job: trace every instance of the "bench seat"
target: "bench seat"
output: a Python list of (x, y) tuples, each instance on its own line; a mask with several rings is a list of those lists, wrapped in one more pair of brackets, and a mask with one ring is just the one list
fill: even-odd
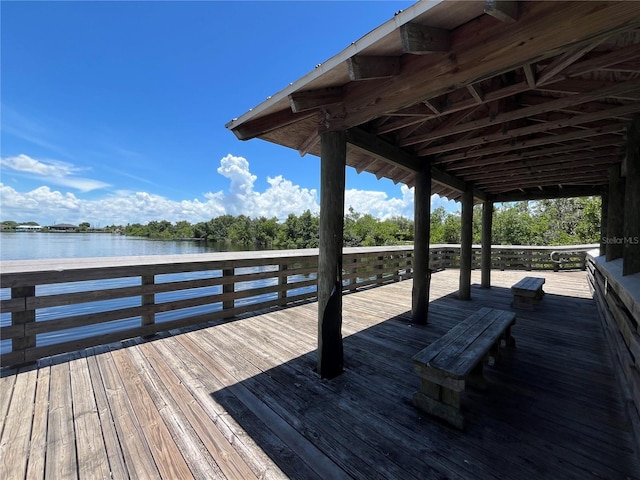
[(446, 334), (413, 356), (414, 369), (421, 379), (421, 387), (413, 396), (414, 405), (424, 411), (445, 420), (460, 429), (464, 428), (464, 420), (460, 410), (460, 394), (465, 388), (465, 382), (480, 388), (486, 388), (486, 384), (482, 375), (483, 365), (485, 361), (491, 365), (495, 362), (501, 345), (515, 346), (515, 342), (511, 335), (511, 328), (517, 318), (514, 312), (500, 310), (484, 307), (479, 310), (454, 327)]
[(542, 287), (545, 282), (545, 278), (529, 277), (525, 277), (511, 287), (514, 299), (511, 305), (514, 308), (533, 310), (537, 304), (541, 301), (544, 295)]

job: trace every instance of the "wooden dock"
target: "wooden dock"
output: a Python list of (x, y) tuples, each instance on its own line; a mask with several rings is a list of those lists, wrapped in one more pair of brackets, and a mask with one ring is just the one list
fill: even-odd
[[(251, 478), (340, 479), (531, 479), (640, 478), (639, 454), (595, 303), (591, 298), (585, 272), (534, 272), (545, 279), (545, 296), (535, 311), (518, 311), (513, 333), (518, 346), (484, 371), (490, 388), (484, 392), (466, 390), (462, 402), (467, 424), (464, 433), (424, 414), (411, 405), (411, 396), (420, 384), (410, 358), (482, 305), (509, 310), (511, 285), (532, 272), (492, 272), (493, 288), (472, 287), (472, 301), (457, 301), (458, 270), (447, 270), (433, 274), (428, 326), (409, 324), (411, 280), (361, 291), (344, 296), (345, 373), (332, 381), (321, 381), (313, 370), (316, 362), (317, 304), (309, 303), (225, 322), (221, 320), (145, 341), (141, 339), (41, 360), (33, 367), (3, 371), (0, 381), (0, 478), (123, 479)], [(479, 284), (479, 272), (473, 272), (473, 284)]]

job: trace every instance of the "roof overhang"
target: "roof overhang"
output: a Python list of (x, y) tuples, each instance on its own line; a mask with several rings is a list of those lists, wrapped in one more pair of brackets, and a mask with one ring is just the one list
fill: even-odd
[(625, 127), (633, 114), (640, 112), (640, 2), (437, 1), (416, 3), (253, 109), (226, 125), (240, 140), (258, 138), (318, 156), (320, 135), (325, 131), (346, 130), (349, 143), (347, 165), (412, 187), (417, 169), (432, 168), (434, 193), (457, 200), (461, 191), (473, 185), (476, 199), (505, 200), (598, 194), (607, 183), (609, 166), (622, 162)]

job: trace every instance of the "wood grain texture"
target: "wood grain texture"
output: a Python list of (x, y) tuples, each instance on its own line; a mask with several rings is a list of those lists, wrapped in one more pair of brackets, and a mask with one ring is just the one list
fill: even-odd
[[(205, 326), (184, 327), (150, 341), (136, 340), (125, 345), (91, 348), (82, 357), (65, 355), (21, 371), (3, 370), (0, 385), (12, 392), (8, 399), (0, 392), (5, 417), (0, 442), (3, 447), (15, 443), (9, 423), (18, 426), (23, 411), (33, 412), (27, 471), (35, 478), (44, 478), (47, 468), (67, 472), (67, 478), (79, 478), (82, 462), (68, 463), (68, 457), (81, 458), (78, 433), (84, 421), (64, 404), (84, 390), (96, 401), (83, 410), (100, 429), (113, 478), (175, 478), (176, 473), (199, 478), (210, 468), (210, 479), (245, 475), (268, 479), (373, 478), (377, 475), (392, 479), (457, 478), (524, 480), (535, 478), (636, 478), (640, 469), (633, 433), (598, 312), (583, 272), (539, 272), (548, 294), (537, 312), (519, 312), (513, 331), (519, 346), (507, 350), (495, 365), (484, 369), (488, 390), (466, 389), (458, 400), (468, 425), (464, 434), (424, 415), (411, 404), (411, 396), (420, 384), (410, 361), (415, 354), (443, 336), (475, 311), (485, 306), (510, 311), (511, 286), (527, 274), (521, 271), (493, 271), (492, 289), (479, 288), (480, 271), (472, 271), (473, 302), (462, 302), (455, 298), (459, 272), (448, 270), (433, 273), (430, 295), (429, 325), (417, 326), (409, 322), (412, 281), (399, 282), (344, 295), (345, 374), (331, 381), (321, 380), (314, 371), (317, 334), (317, 306), (311, 303), (226, 321), (218, 319)], [(53, 441), (69, 434), (66, 449)], [(8, 465), (2, 463), (0, 477), (7, 478)]]

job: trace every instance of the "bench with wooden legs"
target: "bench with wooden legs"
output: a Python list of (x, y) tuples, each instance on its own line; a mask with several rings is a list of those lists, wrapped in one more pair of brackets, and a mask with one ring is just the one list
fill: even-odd
[(420, 390), (414, 393), (413, 402), (416, 407), (444, 420), (463, 430), (464, 421), (461, 411), (460, 397), (467, 383), (482, 389), (486, 388), (486, 383), (482, 375), (484, 362), (493, 365), (498, 356), (500, 346), (515, 346), (515, 341), (511, 336), (511, 328), (517, 316), (512, 312), (483, 307), (479, 310), (451, 329), (447, 334), (416, 354), (413, 358), (415, 371), (421, 378)]
[(545, 278), (529, 277), (525, 277), (511, 287), (514, 299), (511, 305), (514, 308), (533, 310), (537, 304), (541, 301), (544, 295), (542, 287), (545, 282)]

